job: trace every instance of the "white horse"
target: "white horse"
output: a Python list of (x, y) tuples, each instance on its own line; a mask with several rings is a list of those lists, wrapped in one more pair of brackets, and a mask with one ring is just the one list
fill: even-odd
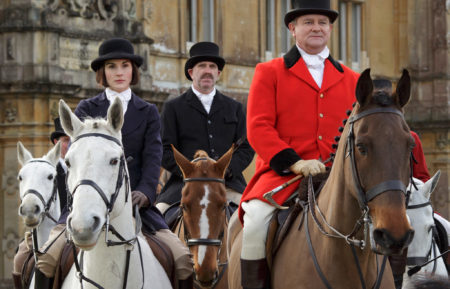
[[(21, 203), (18, 212), (26, 227), (32, 230), (33, 249), (36, 253), (48, 239), (51, 230), (56, 224), (60, 216), (60, 207), (59, 196), (57, 190), (56, 177), (57, 173), (56, 166), (59, 160), (60, 154), (60, 143), (58, 142), (47, 154), (40, 158), (33, 158), (32, 154), (26, 149), (20, 141), (17, 144), (17, 149), (18, 161), (22, 167), (18, 174), (19, 187)], [(34, 278), (31, 279), (30, 288), (34, 288)]]
[[(126, 288), (130, 289), (141, 288), (173, 288), (164, 270), (155, 257), (140, 231), (139, 227), (133, 221), (131, 199), (127, 168), (121, 141), (121, 129), (124, 119), (121, 101), (117, 97), (108, 109), (107, 120), (101, 119), (86, 119), (83, 124), (72, 112), (64, 101), (60, 101), (59, 111), (61, 122), (65, 132), (71, 137), (71, 145), (65, 159), (69, 171), (68, 175), (67, 184), (73, 198), (72, 210), (67, 220), (67, 230), (74, 244), (81, 249), (76, 261), (64, 282), (62, 288), (85, 288), (103, 288), (112, 289)], [(135, 220), (138, 225), (141, 220)]]
[[(411, 192), (407, 209), (407, 214), (414, 229), (415, 233), (412, 243), (408, 247), (406, 272), (404, 273), (403, 284), (403, 288), (408, 288), (410, 282), (414, 279), (414, 275), (409, 276), (407, 271), (417, 265), (421, 265), (439, 255), (440, 255), (439, 249), (433, 238), (433, 231), (435, 227), (434, 214), (430, 199), (432, 193), (436, 187), (440, 176), (439, 170), (432, 178), (425, 183), (417, 179), (412, 178), (418, 189), (419, 190), (415, 190), (414, 186), (410, 185)], [(439, 258), (422, 267), (420, 273), (425, 275), (429, 274), (434, 275), (448, 276), (445, 264), (442, 258)]]

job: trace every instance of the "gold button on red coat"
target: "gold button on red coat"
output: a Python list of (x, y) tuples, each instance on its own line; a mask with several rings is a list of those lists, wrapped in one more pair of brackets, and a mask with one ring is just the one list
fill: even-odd
[(318, 140), (322, 140), (322, 136), (317, 137), (320, 139)]
[(322, 92), (320, 95), (320, 98), (324, 98), (324, 96)]
[(319, 113), (320, 118), (323, 118), (323, 114), (321, 113)]

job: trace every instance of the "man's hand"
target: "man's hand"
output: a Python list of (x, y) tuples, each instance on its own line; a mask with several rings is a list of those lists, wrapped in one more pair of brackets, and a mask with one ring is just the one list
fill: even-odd
[(130, 192), (132, 193), (132, 206), (138, 205), (138, 208), (146, 207), (150, 206), (150, 202), (146, 195), (140, 191), (136, 191), (138, 190)]
[(298, 175), (302, 175), (305, 177), (309, 175), (315, 176), (317, 174), (325, 172), (326, 168), (324, 164), (317, 160), (313, 159), (314, 160), (300, 160), (293, 164), (289, 169), (294, 173)]

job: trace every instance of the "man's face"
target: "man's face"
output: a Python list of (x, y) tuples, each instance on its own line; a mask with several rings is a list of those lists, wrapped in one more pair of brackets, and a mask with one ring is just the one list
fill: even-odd
[(216, 63), (208, 61), (203, 61), (196, 64), (193, 68), (188, 70), (188, 72), (192, 79), (194, 88), (200, 92), (205, 94), (210, 93), (213, 89), (218, 78), (220, 74), (220, 72)]
[(296, 41), (297, 45), (309, 54), (317, 54), (321, 52), (326, 46), (329, 40), (331, 33), (332, 29), (332, 25), (328, 17), (323, 15), (309, 14), (298, 17), (293, 23), (289, 23), (289, 29), (291, 33)]
[(67, 152), (69, 143), (70, 141), (70, 137), (68, 136), (62, 136), (57, 139), (54, 139), (54, 142), (55, 146), (58, 141), (62, 142), (61, 143), (61, 149), (60, 156), (63, 160), (64, 159)]

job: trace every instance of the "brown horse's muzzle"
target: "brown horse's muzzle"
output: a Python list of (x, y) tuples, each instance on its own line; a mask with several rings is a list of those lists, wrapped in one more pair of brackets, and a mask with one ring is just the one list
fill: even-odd
[(399, 238), (394, 238), (390, 232), (385, 229), (375, 229), (373, 232), (373, 238), (375, 242), (377, 251), (382, 254), (387, 255), (397, 255), (402, 254), (404, 249), (410, 244), (413, 238), (414, 234), (414, 229), (407, 230), (405, 234)]

